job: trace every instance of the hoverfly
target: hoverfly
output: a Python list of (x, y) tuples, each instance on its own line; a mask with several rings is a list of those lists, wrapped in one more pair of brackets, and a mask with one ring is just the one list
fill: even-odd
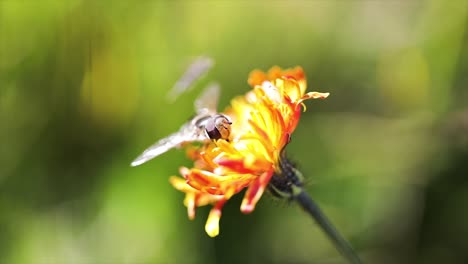
[(181, 146), (183, 143), (196, 142), (203, 142), (209, 140), (216, 140), (220, 139), (229, 140), (230, 132), (230, 126), (232, 122), (229, 116), (217, 112), (217, 106), (220, 90), (219, 85), (215, 84), (211, 84), (205, 89), (199, 97), (195, 100), (194, 104), (196, 112), (196, 115), (183, 125), (181, 127), (178, 131), (158, 141), (147, 149), (131, 163), (131, 166), (137, 166), (164, 153), (173, 148)]

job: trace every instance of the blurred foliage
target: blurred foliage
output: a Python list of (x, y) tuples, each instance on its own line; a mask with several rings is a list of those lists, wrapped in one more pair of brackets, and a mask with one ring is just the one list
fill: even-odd
[(168, 176), (177, 174), (179, 166), (191, 164), (181, 151), (172, 151), (140, 167), (130, 169), (129, 162), (154, 141), (176, 130), (193, 112), (193, 101), (200, 89), (192, 90), (171, 105), (164, 96), (194, 57), (203, 54), (214, 58), (217, 65), (197, 87), (203, 86), (211, 80), (218, 80), (223, 88), (221, 107), (228, 105), (230, 98), (248, 91), (246, 81), (249, 71), (255, 68), (266, 70), (273, 65), (288, 67), (301, 65), (308, 75), (309, 89), (332, 93), (327, 100), (310, 102), (288, 149), (307, 177), (309, 191), (367, 263), (464, 263), (468, 258), (468, 137), (468, 68), (467, 1), (195, 1), (118, 1), (54, 0), (16, 1), (2, 0), (0, 7), (0, 262), (11, 263), (316, 263), (342, 263), (342, 259), (322, 233), (298, 207), (264, 196), (252, 216), (239, 213), (241, 194), (229, 202), (224, 209), (219, 238), (211, 239), (203, 232), (208, 208), (200, 208), (195, 222), (187, 220), (183, 197), (168, 184)]

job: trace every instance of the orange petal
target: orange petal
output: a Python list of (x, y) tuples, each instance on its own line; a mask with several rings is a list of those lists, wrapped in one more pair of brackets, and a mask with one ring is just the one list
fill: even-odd
[(327, 98), (330, 94), (330, 93), (310, 92), (308, 92), (298, 100), (296, 107), (297, 107), (296, 110), (298, 109), (301, 104), (304, 108), (304, 112), (306, 111), (306, 107), (304, 103), (303, 105), (303, 101), (310, 99), (323, 99)]
[(258, 201), (261, 197), (269, 181), (273, 174), (273, 170), (264, 173), (255, 180), (248, 188), (241, 205), (241, 211), (244, 213), (251, 213), (255, 208), (255, 206)]
[(300, 99), (300, 103), (301, 102), (308, 99), (323, 99), (327, 98), (330, 94), (331, 93), (312, 92), (308, 92)]
[[(230, 196), (235, 193), (238, 192), (250, 184), (257, 176), (250, 174), (233, 174), (222, 176), (217, 175), (207, 171), (203, 171), (195, 169), (192, 169), (191, 173), (186, 175), (187, 183), (189, 185), (193, 188), (199, 191), (213, 195), (219, 195)], [(232, 188), (236, 188), (233, 194)]]
[(195, 219), (196, 209), (195, 211), (196, 207), (195, 196), (196, 196), (194, 192), (187, 192), (186, 195), (184, 202), (187, 208), (187, 210), (188, 216), (190, 220), (194, 220)]
[(196, 191), (196, 190), (189, 186), (186, 181), (185, 179), (175, 176), (171, 176), (169, 179), (169, 181), (173, 186), (176, 189), (183, 192), (187, 192)]
[(251, 174), (256, 172), (255, 167), (253, 168), (249, 168), (245, 166), (245, 162), (244, 159), (238, 159), (226, 158), (224, 159), (220, 159), (216, 162), (220, 165), (229, 168), (230, 170), (235, 171), (242, 174)]
[(253, 87), (257, 85), (259, 85), (267, 78), (265, 73), (259, 70), (253, 70), (250, 74), (248, 80), (248, 84), (252, 86)]

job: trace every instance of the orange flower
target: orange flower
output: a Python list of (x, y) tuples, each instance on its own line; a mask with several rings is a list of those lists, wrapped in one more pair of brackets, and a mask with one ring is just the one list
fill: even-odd
[(220, 140), (209, 142), (195, 149), (190, 149), (190, 156), (195, 162), (194, 168), (190, 169), (183, 167), (179, 170), (184, 179), (174, 176), (169, 179), (175, 188), (186, 193), (186, 197), (184, 202), (188, 209), (189, 219), (194, 219), (196, 207), (213, 203), (205, 228), (209, 236), (213, 237), (219, 235), (219, 222), (223, 205), (235, 194), (246, 188), (248, 188), (240, 208), (243, 213), (249, 213), (253, 211), (274, 173), (278, 170), (281, 150), (288, 144), (290, 137), (297, 125), (302, 111), (303, 101), (309, 99), (325, 98), (330, 94), (315, 92), (305, 93), (306, 87), (306, 82), (303, 70), (299, 67), (292, 69), (283, 70), (278, 67), (274, 67), (266, 73), (256, 70), (250, 74), (248, 83), (254, 88), (246, 94), (233, 99), (230, 105), (223, 114), (229, 115), (232, 120), (230, 141)]

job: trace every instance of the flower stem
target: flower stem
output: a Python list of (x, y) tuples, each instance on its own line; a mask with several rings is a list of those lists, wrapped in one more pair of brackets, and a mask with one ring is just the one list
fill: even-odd
[(350, 263), (354, 264), (358, 264), (362, 263), (358, 256), (353, 249), (349, 243), (349, 242), (344, 239), (326, 216), (318, 206), (306, 192), (303, 190), (296, 195), (294, 197), (304, 210), (310, 214), (314, 218), (317, 223), (324, 231), (329, 238), (334, 244), (337, 249)]

